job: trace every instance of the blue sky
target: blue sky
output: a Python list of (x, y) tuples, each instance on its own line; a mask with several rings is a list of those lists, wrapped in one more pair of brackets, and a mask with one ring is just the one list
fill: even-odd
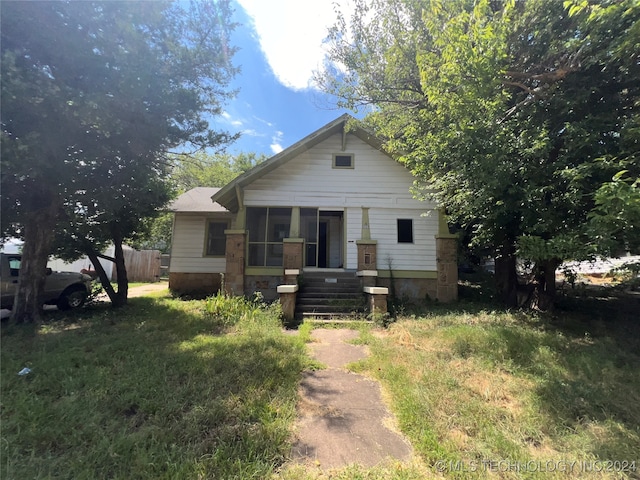
[[(336, 108), (331, 98), (311, 86), (312, 71), (321, 65), (323, 58), (322, 42), (335, 17), (331, 0), (235, 0), (235, 19), (238, 24), (230, 42), (240, 49), (233, 58), (233, 64), (241, 69), (232, 86), (239, 89), (237, 96), (226, 104), (224, 115), (213, 123), (213, 128), (222, 128), (233, 133), (242, 132), (241, 138), (226, 149), (229, 153), (252, 152), (265, 154), (270, 157), (348, 111)], [(348, 8), (347, 0), (343, 0), (344, 8)]]

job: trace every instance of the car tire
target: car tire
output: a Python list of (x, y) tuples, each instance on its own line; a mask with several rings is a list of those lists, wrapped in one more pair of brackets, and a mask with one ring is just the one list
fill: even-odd
[(79, 286), (69, 287), (62, 293), (57, 302), (57, 306), (59, 310), (69, 310), (79, 308), (84, 305), (87, 297), (87, 292), (83, 287)]

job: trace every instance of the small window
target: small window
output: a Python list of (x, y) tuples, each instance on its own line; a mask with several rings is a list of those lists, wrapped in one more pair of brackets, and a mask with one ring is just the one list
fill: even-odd
[(208, 256), (225, 256), (226, 250), (226, 236), (224, 232), (228, 227), (228, 222), (208, 221), (206, 248), (205, 255)]
[(335, 154), (333, 157), (333, 168), (354, 168), (353, 159), (354, 161), (353, 154)]
[(397, 229), (398, 243), (413, 243), (413, 219), (397, 219)]
[(19, 275), (20, 268), (21, 262), (21, 257), (11, 257), (8, 259), (10, 270), (10, 275), (14, 277), (18, 277)]

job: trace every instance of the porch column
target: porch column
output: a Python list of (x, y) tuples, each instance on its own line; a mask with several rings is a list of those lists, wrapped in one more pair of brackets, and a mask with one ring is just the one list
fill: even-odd
[(285, 238), (283, 241), (283, 266), (285, 270), (294, 269), (302, 270), (303, 266), (303, 251), (304, 239), (300, 238)]
[(245, 256), (246, 254), (246, 230), (225, 230), (226, 238), (226, 269), (224, 283), (224, 288), (226, 293), (232, 295), (244, 295)]
[(362, 207), (361, 235), (361, 239), (356, 240), (357, 250), (357, 274), (362, 280), (363, 287), (375, 287), (377, 279), (377, 241), (371, 239), (369, 216), (369, 207)]
[(361, 234), (361, 240), (371, 240), (369, 218), (369, 207), (362, 207), (362, 211)]
[(458, 299), (458, 276), (457, 253), (457, 235), (449, 233), (448, 227), (445, 214), (440, 209), (439, 214), (439, 233), (435, 236), (436, 244), (437, 277), (436, 294), (436, 299), (443, 303), (454, 301)]
[(283, 239), (283, 266), (285, 270), (302, 270), (303, 266), (303, 251), (304, 239), (300, 237), (300, 207), (292, 207), (289, 238)]

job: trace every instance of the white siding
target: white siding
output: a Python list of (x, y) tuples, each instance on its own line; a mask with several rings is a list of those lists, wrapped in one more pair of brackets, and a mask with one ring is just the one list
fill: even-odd
[(362, 209), (354, 207), (355, 208), (347, 208), (345, 215), (345, 232), (347, 239), (347, 251), (346, 268), (351, 269), (357, 269), (357, 247), (356, 240), (361, 238)]
[(226, 267), (226, 262), (225, 258), (204, 257), (204, 244), (206, 236), (206, 229), (207, 219), (214, 218), (210, 216), (176, 213), (173, 230), (170, 271), (172, 272), (195, 273), (211, 273), (224, 272)]
[[(346, 150), (342, 153), (342, 136), (338, 133), (246, 187), (244, 191), (244, 203), (248, 206), (290, 206), (317, 207), (324, 210), (344, 210), (346, 253), (346, 268), (353, 269), (357, 267), (357, 251), (356, 242), (361, 236), (362, 207), (369, 207), (371, 238), (378, 241), (378, 268), (387, 270), (390, 258), (394, 270), (436, 270), (435, 236), (438, 232), (438, 216), (432, 203), (418, 201), (411, 196), (410, 189), (413, 184), (413, 177), (404, 167), (353, 135), (349, 135)], [(397, 218), (410, 218), (414, 220), (414, 244), (398, 244), (396, 222)], [(335, 153), (354, 154), (354, 169), (332, 169), (332, 158)]]
[[(377, 258), (378, 268), (384, 270), (390, 269), (397, 270), (436, 270), (436, 251), (435, 236), (438, 232), (438, 219), (437, 212), (433, 211), (425, 216), (421, 210), (390, 209), (381, 210), (371, 209), (369, 213), (371, 237), (378, 241)], [(398, 243), (397, 234), (397, 219), (413, 219), (413, 243)]]
[[(413, 176), (401, 165), (353, 135), (349, 135), (346, 151), (341, 153), (342, 136), (337, 134), (322, 142), (275, 170), (266, 174), (244, 189), (244, 203), (248, 206), (301, 206), (318, 207), (326, 209), (341, 207), (365, 206), (374, 207), (432, 209), (433, 205), (414, 200), (409, 190), (413, 183)], [(354, 154), (354, 169), (332, 169), (332, 156), (336, 153)]]

